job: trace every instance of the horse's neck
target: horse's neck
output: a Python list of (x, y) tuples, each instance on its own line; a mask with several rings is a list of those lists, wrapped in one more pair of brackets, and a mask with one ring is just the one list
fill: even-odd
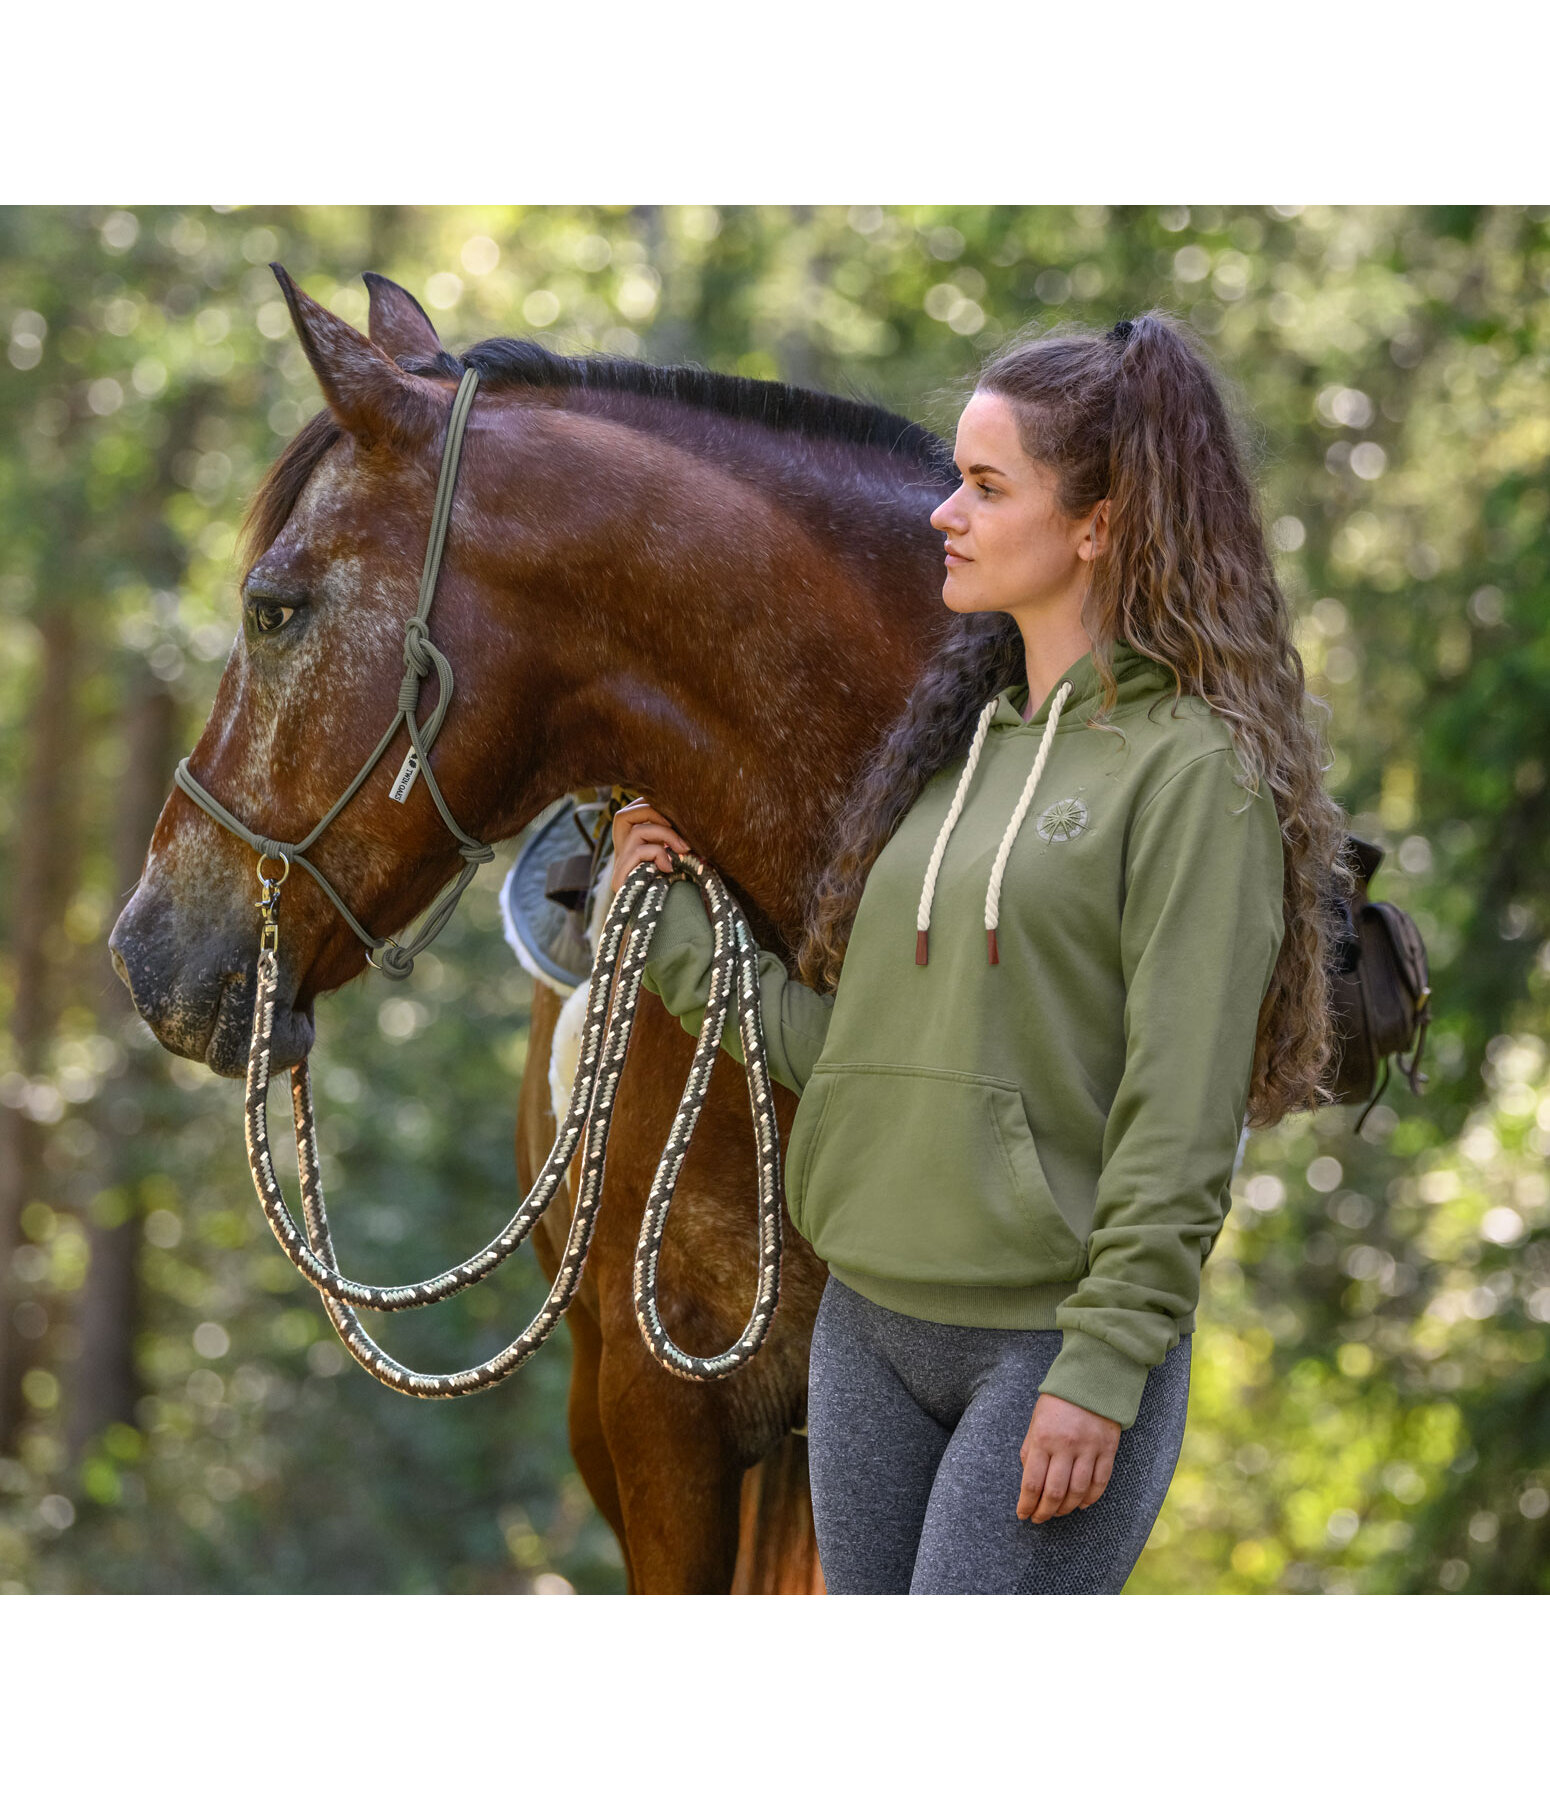
[[(819, 864), (827, 825), (848, 791), (859, 756), (902, 704), (909, 683), (901, 670), (890, 683), (882, 672), (894, 659), (844, 631), (814, 634), (810, 619), (800, 628), (800, 649), (758, 644), (759, 632), (708, 632), (694, 642), (665, 650), (603, 655), (578, 691), (577, 723), (560, 750), (575, 784), (619, 785), (645, 796), (787, 936), (799, 923)], [(765, 600), (773, 609), (790, 590), (777, 585)], [(638, 585), (626, 597), (640, 602)]]
[[(823, 855), (826, 828), (851, 788), (860, 759), (899, 711), (940, 620), (931, 538), (912, 542), (899, 523), (907, 512), (859, 505), (853, 488), (837, 478), (831, 509), (807, 490), (798, 509), (674, 444), (617, 431), (560, 429), (556, 438), (598, 463), (577, 473), (578, 490), (608, 497), (586, 524), (585, 553), (556, 554), (543, 605), (554, 636), (548, 647), (549, 765), (539, 777), (553, 792), (616, 783), (645, 794), (788, 938), (798, 925)], [(532, 576), (516, 580), (511, 606), (532, 616)], [(584, 586), (569, 572), (584, 567)]]

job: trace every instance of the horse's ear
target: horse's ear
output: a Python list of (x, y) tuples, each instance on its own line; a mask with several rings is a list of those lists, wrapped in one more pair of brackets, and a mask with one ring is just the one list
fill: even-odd
[(370, 294), (368, 334), (371, 342), (393, 359), (433, 359), (441, 353), (442, 347), (434, 327), (418, 301), (404, 288), (379, 274), (367, 272), (363, 278)]
[(445, 400), (436, 384), (400, 370), (387, 353), (299, 289), (281, 264), (271, 264), (286, 301), (302, 348), (321, 386), (330, 410), (346, 430), (364, 443), (384, 439), (410, 443), (434, 433), (445, 414)]

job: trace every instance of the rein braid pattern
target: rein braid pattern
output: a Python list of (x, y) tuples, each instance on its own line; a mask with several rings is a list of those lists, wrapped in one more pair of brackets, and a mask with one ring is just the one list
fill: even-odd
[[(267, 1127), (267, 1102), (278, 969), (277, 949), (268, 941), (261, 947), (245, 1101), (245, 1131), (250, 1171), (267, 1220), (286, 1255), (321, 1295), (335, 1330), (354, 1359), (384, 1385), (414, 1397), (447, 1398), (475, 1392), (505, 1380), (548, 1338), (575, 1296), (596, 1224), (614, 1103), (656, 924), (672, 879), (691, 877), (701, 890), (714, 936), (709, 997), (685, 1088), (646, 1204), (634, 1267), (634, 1304), (638, 1324), (652, 1354), (672, 1373), (696, 1382), (724, 1378), (752, 1358), (766, 1337), (778, 1300), (783, 1228), (779, 1139), (762, 1022), (757, 948), (740, 909), (717, 872), (694, 854), (671, 853), (676, 868), (670, 876), (643, 862), (626, 878), (605, 917), (590, 985), (578, 1068), (567, 1114), (533, 1187), (503, 1231), (475, 1256), (427, 1281), (391, 1288), (349, 1281), (338, 1270), (324, 1203), (309, 1069), (305, 1060), (292, 1071), (291, 1089), (305, 1236), (298, 1230), (273, 1170)], [(682, 1161), (703, 1106), (736, 982), (738, 1025), (748, 1078), (757, 1151), (759, 1263), (755, 1297), (748, 1323), (734, 1345), (710, 1358), (691, 1355), (672, 1341), (660, 1317), (656, 1290), (661, 1244)], [(442, 1375), (419, 1373), (397, 1362), (362, 1328), (355, 1307), (387, 1313), (432, 1304), (481, 1281), (521, 1244), (547, 1210), (585, 1135), (582, 1179), (559, 1271), (543, 1306), (521, 1335), (481, 1365)]]

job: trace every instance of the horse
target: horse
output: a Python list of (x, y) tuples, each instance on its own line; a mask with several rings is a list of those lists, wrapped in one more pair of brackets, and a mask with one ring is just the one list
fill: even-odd
[[(276, 271), (295, 330), (327, 405), (284, 447), (249, 509), (241, 628), (189, 766), (254, 831), (297, 839), (340, 795), (392, 715), (451, 403), (466, 366), (479, 372), (430, 632), (453, 671), (453, 696), (431, 763), (459, 824), (488, 843), (514, 836), (560, 795), (620, 785), (650, 797), (723, 874), (760, 944), (791, 960), (831, 823), (863, 761), (895, 718), (946, 622), (931, 511), (956, 480), (946, 447), (929, 431), (877, 406), (773, 382), (605, 356), (566, 357), (526, 339), (491, 339), (453, 357), (411, 293), (373, 274), (364, 336)], [(651, 1359), (630, 1301), (634, 1247), (646, 1195), (687, 1074), (693, 1040), (644, 990), (617, 1096), (599, 1227), (568, 1323), (575, 1352), (567, 1422), (577, 1469), (620, 1543), (629, 1592), (823, 1591), (812, 1533), (803, 1425), (809, 1339), (826, 1269), (788, 1226), (780, 1303), (761, 1353), (725, 1381), (683, 1382)], [(232, 1078), (244, 1074), (253, 1014), (257, 944), (253, 855), (175, 787), (156, 822), (139, 882), (110, 935), (111, 959), (163, 1046)], [(660, 1267), (663, 1323), (687, 1351), (711, 1355), (736, 1338), (750, 1308), (756, 1264), (754, 1159), (743, 1071), (721, 1055), (677, 1191)], [(421, 781), (400, 804), (391, 797), (396, 746), (310, 854), (373, 934), (400, 931), (446, 884), (460, 858)], [(312, 1047), (315, 999), (362, 974), (366, 951), (316, 885), (298, 872), (287, 885), (271, 1066), (294, 1066)], [(557, 998), (538, 988), (518, 1109), (517, 1173), (529, 1186), (557, 1131), (545, 1079)], [(567, 1226), (564, 1187), (533, 1242), (551, 1280)], [(796, 1097), (777, 1089), (783, 1140)], [(434, 674), (421, 693), (421, 718), (439, 698)]]

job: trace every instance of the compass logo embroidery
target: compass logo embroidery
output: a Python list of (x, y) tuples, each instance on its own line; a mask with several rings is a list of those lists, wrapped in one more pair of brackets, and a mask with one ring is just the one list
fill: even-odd
[(1037, 821), (1036, 830), (1045, 841), (1064, 841), (1079, 835), (1087, 823), (1088, 813), (1084, 802), (1074, 797), (1056, 801), (1046, 808)]

